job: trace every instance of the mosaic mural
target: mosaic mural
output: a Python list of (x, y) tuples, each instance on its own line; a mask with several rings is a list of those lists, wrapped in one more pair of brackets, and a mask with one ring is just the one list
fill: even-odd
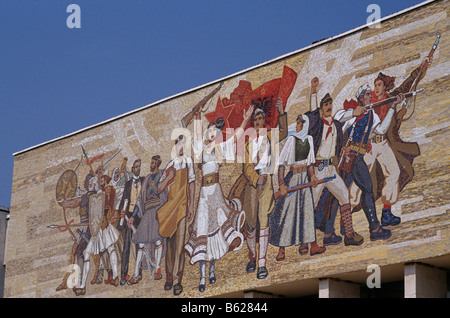
[[(432, 165), (429, 160), (440, 160), (427, 143), (424, 148), (419, 123), (428, 120), (424, 111), (434, 99), (433, 86), (448, 86), (448, 47), (442, 53), (441, 46), (446, 45), (448, 29), (447, 9), (439, 4), (384, 23), (383, 29), (366, 29), (188, 94), (184, 95), (46, 146), (38, 156), (53, 153), (40, 169), (47, 172), (33, 177), (15, 178), (14, 192), (20, 193), (25, 186), (42, 187), (39, 206), (48, 206), (43, 215), (31, 218), (24, 216), (28, 229), (39, 223), (46, 223), (26, 236), (40, 240), (46, 259), (39, 267), (35, 284), (45, 284), (39, 296), (65, 297), (84, 296), (139, 296), (160, 297), (216, 295), (243, 289), (323, 274), (340, 270), (357, 258), (386, 260), (388, 245), (407, 249), (408, 230), (401, 226), (412, 217), (401, 209), (424, 199), (425, 193), (415, 193), (424, 177), (421, 171)], [(15, 169), (34, 162), (33, 155), (18, 155)], [(442, 219), (443, 232), (435, 231), (425, 237), (429, 240), (448, 231), (448, 219)], [(16, 195), (12, 209), (29, 209)], [(9, 269), (9, 277), (20, 276), (20, 272)], [(435, 179), (444, 182), (439, 167)], [(21, 294), (9, 286), (9, 295)], [(446, 218), (448, 214), (439, 212), (433, 215)], [(10, 225), (14, 236), (14, 216)], [(54, 268), (50, 274), (44, 267)]]

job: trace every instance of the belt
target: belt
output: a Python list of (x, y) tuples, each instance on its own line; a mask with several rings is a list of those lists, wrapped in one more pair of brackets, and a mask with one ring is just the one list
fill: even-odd
[(290, 167), (290, 171), (292, 171), (294, 173), (298, 173), (307, 171), (307, 165), (305, 164), (301, 164), (303, 165), (295, 165)]
[(331, 165), (337, 166), (338, 165), (338, 161), (336, 156), (333, 156), (333, 157), (325, 159), (316, 160), (314, 165), (316, 166), (314, 167), (318, 167), (318, 170), (320, 171), (324, 170), (322, 169)]
[(211, 174), (204, 175), (202, 178), (202, 186), (209, 186), (219, 182), (219, 173), (209, 173)]
[(386, 135), (377, 135), (371, 139), (371, 142), (374, 143), (379, 143), (387, 139)]
[(353, 151), (360, 154), (365, 155), (366, 153), (367, 148), (367, 144), (362, 144), (359, 142), (350, 141), (349, 147), (350, 151)]
[(160, 204), (160, 198), (154, 198), (147, 200), (145, 203), (145, 208), (146, 210), (156, 207)]

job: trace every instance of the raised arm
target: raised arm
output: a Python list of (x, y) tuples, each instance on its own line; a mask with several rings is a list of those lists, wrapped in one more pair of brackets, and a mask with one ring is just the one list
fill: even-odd
[(203, 135), (201, 120), (201, 114), (200, 112), (196, 112), (195, 114), (194, 121), (194, 142), (202, 141)]
[(237, 128), (232, 136), (227, 139), (230, 139), (236, 137), (237, 140), (239, 140), (244, 133), (244, 130), (247, 124), (250, 119), (253, 112), (255, 108), (255, 105), (251, 104), (246, 112), (244, 109), (243, 114), (243, 120), (240, 126), (240, 127)]
[(319, 84), (319, 79), (316, 77), (314, 77), (311, 81), (311, 86), (310, 105), (310, 110), (311, 112), (317, 109), (318, 108), (317, 95), (317, 88)]
[(280, 142), (286, 138), (288, 134), (287, 114), (284, 110), (282, 104), (282, 99), (278, 97), (276, 106), (279, 114), (278, 119), (279, 139)]

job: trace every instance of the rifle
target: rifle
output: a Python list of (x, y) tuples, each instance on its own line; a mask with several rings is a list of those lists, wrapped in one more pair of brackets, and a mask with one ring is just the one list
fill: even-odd
[[(413, 114), (415, 109), (415, 95), (412, 96), (414, 97), (409, 98), (405, 98), (405, 99), (401, 105), (401, 108), (397, 115), (398, 126), (402, 122), (407, 120), (412, 117)], [(416, 90), (419, 82), (424, 76), (428, 68), (428, 63), (420, 66), (419, 72), (410, 88), (410, 92)], [(434, 43), (428, 55), (428, 58), (432, 58), (437, 47), (441, 36), (442, 35), (438, 34)], [(403, 119), (411, 105), (411, 103), (414, 103), (414, 108), (410, 115), (405, 119)]]
[[(367, 109), (373, 109), (380, 106), (394, 102), (396, 99), (396, 97), (392, 97), (374, 103), (363, 106), (364, 107)], [(403, 95), (405, 99), (416, 95), (418, 93), (423, 91), (424, 90), (423, 88), (415, 91), (411, 91)]]
[[(307, 183), (300, 184), (292, 187), (288, 187), (287, 191), (289, 196), (294, 192), (295, 192), (308, 187), (312, 187), (311, 182), (307, 182)], [(318, 182), (318, 184), (322, 184), (323, 183), (328, 182), (336, 178), (336, 175), (331, 176), (333, 177), (329, 177), (322, 179), (321, 178)], [(282, 196), (280, 191), (278, 191), (274, 193), (274, 196), (275, 200)]]
[(181, 121), (183, 128), (186, 128), (192, 121), (194, 117), (195, 113), (199, 112), (210, 99), (219, 91), (223, 84), (223, 81), (222, 83), (210, 93), (194, 106), (191, 111), (184, 116)]

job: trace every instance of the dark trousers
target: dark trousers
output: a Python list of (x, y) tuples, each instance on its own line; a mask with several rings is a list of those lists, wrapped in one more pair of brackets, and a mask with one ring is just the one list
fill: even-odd
[[(361, 198), (361, 205), (369, 224), (369, 229), (372, 230), (376, 229), (380, 224), (377, 218), (376, 212), (375, 201), (373, 193), (373, 187), (369, 171), (361, 153), (354, 160), (351, 170), (349, 173), (342, 171), (340, 174), (348, 189), (353, 181), (360, 188), (362, 193)], [(329, 218), (326, 222), (324, 230), (324, 234), (330, 234), (334, 232), (334, 226), (335, 220), (339, 206), (337, 201), (333, 196)], [(327, 191), (323, 191), (325, 196), (329, 195), (333, 195)], [(321, 199), (323, 205), (327, 198), (321, 198)], [(319, 215), (318, 217), (324, 217)]]
[[(123, 230), (124, 236), (124, 242), (122, 255), (121, 262), (121, 278), (125, 278), (127, 276), (129, 267), (129, 261), (131, 246), (134, 245), (136, 252), (136, 256), (138, 249), (138, 245), (132, 243), (132, 229), (131, 229), (127, 227)], [(142, 269), (140, 268), (139, 270), (141, 274)]]

